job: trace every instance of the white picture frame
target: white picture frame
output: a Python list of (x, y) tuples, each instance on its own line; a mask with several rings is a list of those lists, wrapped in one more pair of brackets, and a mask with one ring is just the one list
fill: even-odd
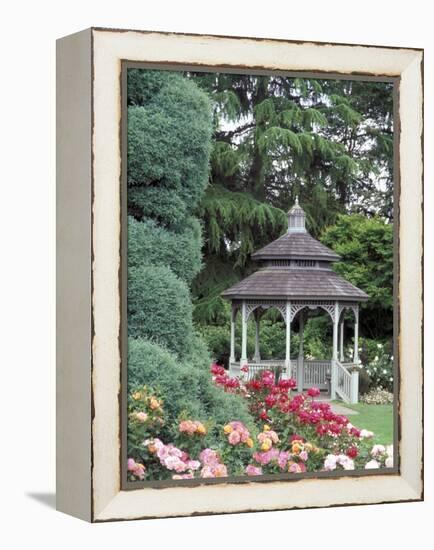
[[(57, 46), (57, 451), (57, 506), (59, 510), (91, 522), (162, 517), (422, 500), (423, 496), (423, 368), (422, 345), (423, 315), (423, 156), (423, 50), (415, 49), (163, 33), (92, 28), (59, 40)], [(120, 406), (121, 384), (121, 208), (121, 67), (123, 61), (216, 68), (247, 68), (253, 70), (344, 76), (351, 78), (382, 76), (396, 78), (399, 94), (397, 142), (398, 147), (399, 195), (395, 208), (399, 219), (398, 258), (396, 266), (399, 364), (398, 431), (399, 468), (393, 475), (357, 476), (334, 478), (305, 478), (285, 481), (206, 484), (159, 488), (121, 489), (121, 421)]]

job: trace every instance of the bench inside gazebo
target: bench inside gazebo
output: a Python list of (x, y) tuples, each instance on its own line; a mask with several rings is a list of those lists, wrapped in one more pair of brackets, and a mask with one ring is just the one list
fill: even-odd
[[(231, 326), (231, 346), (229, 364), (230, 375), (252, 378), (262, 370), (272, 370), (279, 377), (296, 379), (298, 392), (313, 386), (317, 387), (333, 399), (339, 398), (348, 403), (358, 403), (358, 380), (360, 365), (358, 349), (359, 303), (368, 300), (368, 295), (332, 271), (331, 264), (341, 259), (336, 253), (312, 237), (307, 231), (305, 225), (305, 214), (297, 202), (288, 213), (288, 231), (282, 236), (253, 254), (253, 258), (262, 265), (259, 269), (224, 292), (223, 296), (232, 302)], [(307, 317), (312, 310), (322, 310), (330, 317), (333, 327), (333, 349), (331, 359), (305, 360), (303, 346), (303, 333)], [(276, 308), (282, 316), (286, 326), (285, 359), (262, 360), (260, 354), (260, 321), (263, 313), (271, 308)], [(344, 329), (345, 315), (349, 312), (354, 315), (354, 346), (351, 361), (344, 361)], [(251, 317), (255, 323), (255, 352), (251, 360), (247, 356), (247, 324)], [(291, 358), (291, 327), (298, 321), (300, 343), (297, 358)], [(235, 323), (237, 313), (241, 313), (241, 358), (235, 358)]]

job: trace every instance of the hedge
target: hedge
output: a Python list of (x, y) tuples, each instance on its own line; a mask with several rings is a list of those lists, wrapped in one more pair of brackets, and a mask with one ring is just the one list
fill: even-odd
[(138, 267), (129, 267), (128, 272), (128, 334), (133, 337), (147, 338), (160, 344), (181, 357), (189, 351), (192, 337), (192, 304), (189, 290), (184, 281), (180, 280), (167, 266), (151, 266), (143, 265)]
[[(151, 87), (153, 93), (148, 93), (144, 88), (141, 93), (132, 92), (128, 109), (128, 186), (151, 186), (176, 190), (189, 212), (193, 211), (201, 197), (208, 180), (212, 129), (211, 106), (208, 97), (192, 82), (184, 78), (180, 74), (161, 71), (155, 71), (154, 75), (142, 76)], [(130, 214), (135, 211), (134, 194), (129, 199)]]
[(201, 230), (199, 222), (196, 218), (189, 217), (182, 231), (176, 232), (165, 229), (152, 220), (140, 222), (129, 216), (128, 223), (128, 262), (130, 267), (136, 267), (147, 264), (167, 266), (180, 278), (189, 285), (201, 267)]

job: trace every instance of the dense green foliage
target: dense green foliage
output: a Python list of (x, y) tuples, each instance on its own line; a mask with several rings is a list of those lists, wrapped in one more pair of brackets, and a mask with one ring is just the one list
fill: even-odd
[[(128, 185), (130, 189), (128, 200), (128, 212), (138, 219), (150, 214), (155, 218), (167, 224), (183, 220), (176, 216), (171, 206), (173, 200), (177, 208), (181, 205), (181, 211), (187, 213), (195, 209), (206, 185), (209, 167), (211, 127), (210, 120), (210, 103), (205, 94), (200, 91), (194, 83), (184, 78), (180, 74), (161, 71), (151, 71), (129, 70), (128, 75)], [(149, 188), (157, 188), (158, 192), (150, 193)]]
[[(189, 285), (200, 269), (202, 240), (200, 222), (192, 216), (208, 182), (211, 127), (210, 100), (195, 84), (176, 72), (130, 70), (128, 74), (128, 217), (128, 385), (130, 389), (146, 384), (158, 392), (162, 399), (167, 417), (161, 432), (162, 437), (173, 438), (180, 415), (186, 414), (205, 420), (211, 417), (216, 424), (223, 423), (234, 416), (248, 423), (252, 421), (240, 396), (222, 393), (212, 382), (209, 372), (211, 357), (205, 345), (195, 333), (192, 320), (193, 308)], [(208, 437), (211, 442), (214, 432), (210, 427)]]
[(188, 353), (193, 339), (192, 304), (188, 286), (201, 267), (201, 232), (199, 222), (191, 215), (207, 183), (210, 148), (211, 118), (210, 102), (194, 83), (184, 78), (180, 74), (161, 71), (129, 70), (128, 75), (128, 209), (129, 214), (128, 241), (128, 325), (129, 335), (136, 338), (145, 338), (157, 342), (181, 357)]
[(290, 78), (277, 75), (268, 76), (198, 73), (192, 73), (188, 76), (207, 92), (213, 103), (214, 125), (214, 142), (211, 158), (211, 172), (210, 183), (199, 211), (205, 227), (204, 269), (194, 282), (193, 293), (196, 298), (195, 321), (204, 324), (221, 324), (223, 320), (220, 292), (252, 271), (251, 252), (278, 237), (286, 227), (285, 211), (292, 205), (297, 194), (307, 214), (309, 230), (318, 238), (324, 229), (335, 222), (339, 214), (359, 212), (369, 216), (377, 214), (391, 220), (393, 215), (392, 193), (393, 135), (392, 100), (392, 85), (383, 83)]
[(341, 257), (341, 261), (333, 265), (334, 269), (346, 279), (369, 294), (369, 300), (362, 305), (360, 321), (362, 334), (371, 338), (378, 338), (392, 335), (393, 323), (393, 226), (378, 217), (368, 218), (363, 215), (354, 215), (349, 216), (339, 215), (335, 225), (326, 229), (321, 238), (323, 243), (333, 248)]
[(168, 416), (166, 423), (169, 437), (175, 436), (179, 419), (183, 416), (191, 418), (206, 420), (211, 419), (219, 428), (231, 418), (237, 418), (252, 427), (252, 419), (245, 404), (239, 396), (223, 392), (212, 383), (209, 372), (210, 357), (199, 341), (190, 347), (193, 360), (179, 361), (170, 353), (156, 344), (142, 339), (129, 339), (128, 366), (128, 386), (129, 390), (145, 385), (152, 387), (164, 398), (164, 409)]
[(192, 336), (192, 305), (188, 288), (185, 283), (174, 274), (169, 267), (144, 265), (139, 267), (130, 267), (128, 273), (128, 334), (133, 337), (146, 338), (161, 344), (171, 351), (182, 356), (188, 354)]
[(168, 230), (153, 220), (147, 219), (140, 222), (129, 216), (128, 225), (128, 262), (130, 267), (137, 267), (145, 263), (149, 265), (166, 265), (181, 279), (190, 284), (193, 278), (201, 270), (201, 230), (197, 218), (187, 217), (182, 229), (177, 232)]

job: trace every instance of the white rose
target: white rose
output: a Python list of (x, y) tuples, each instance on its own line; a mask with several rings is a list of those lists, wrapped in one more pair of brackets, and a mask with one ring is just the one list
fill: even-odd
[(393, 457), (387, 457), (385, 461), (385, 467), (388, 468), (393, 468)]
[(325, 470), (331, 471), (336, 469), (337, 456), (330, 454), (328, 454), (324, 462), (324, 466)]
[(374, 433), (365, 429), (362, 429), (360, 433), (360, 437), (363, 438), (368, 438), (373, 437)]
[(365, 469), (378, 469), (379, 467), (379, 463), (375, 460), (374, 459), (370, 461), (365, 465)]
[(354, 470), (355, 467), (354, 462), (353, 460), (345, 455), (339, 455), (339, 462), (344, 469), (347, 470)]
[(386, 449), (384, 445), (380, 445), (376, 444), (378, 445), (374, 445), (371, 451), (371, 456), (376, 457), (380, 455), (384, 455), (386, 453)]

